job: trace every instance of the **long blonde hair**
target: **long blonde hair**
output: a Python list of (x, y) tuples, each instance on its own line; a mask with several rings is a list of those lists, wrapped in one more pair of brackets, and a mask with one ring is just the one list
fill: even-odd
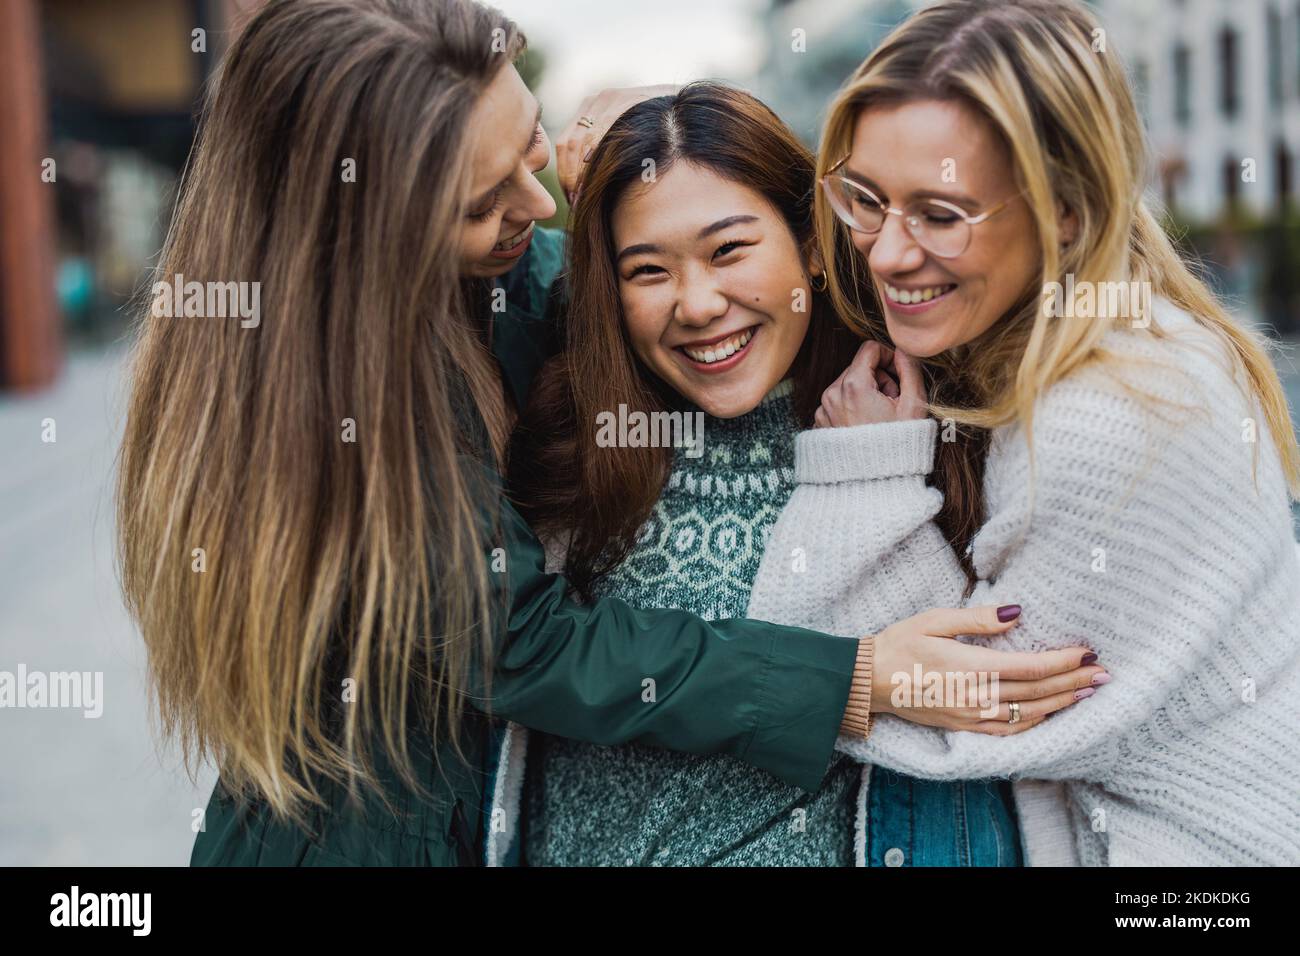
[[(1025, 298), (976, 342), (936, 358), (931, 367), (936, 415), (983, 430), (1018, 421), (1031, 431), (1034, 402), (1050, 386), (1086, 364), (1109, 360), (1100, 341), (1116, 324), (1084, 316), (1051, 316), (1042, 306), (1040, 290), (1072, 273), (1078, 282), (1148, 282), (1152, 297), (1167, 298), (1221, 338), (1263, 410), (1293, 495), (1300, 492), (1300, 458), (1279, 379), (1261, 340), (1236, 324), (1178, 254), (1143, 198), (1149, 157), (1143, 131), (1123, 67), (1114, 51), (1093, 50), (1102, 30), (1091, 13), (1074, 0), (946, 0), (916, 13), (892, 32), (848, 80), (833, 102), (823, 134), (817, 176), (850, 152), (856, 117), (870, 105), (919, 99), (957, 99), (973, 107), (991, 123), (1009, 149), (1019, 183), (1037, 224), (1042, 283), (1026, 290)], [(816, 209), (819, 240), (833, 298), (843, 317), (882, 342), (888, 339), (861, 256), (847, 259), (841, 254), (852, 242), (819, 190)], [(1077, 218), (1077, 235), (1062, 249), (1057, 210), (1063, 205)], [(952, 442), (940, 450), (952, 468), (962, 451)]]
[(478, 415), (498, 456), (507, 430), (499, 383), (471, 319), (473, 292), (459, 277), (458, 239), (470, 182), (470, 113), (486, 86), (524, 47), (515, 25), (494, 10), (463, 0), (277, 0), (261, 9), (233, 42), (211, 90), (157, 274), (159, 281), (260, 282), (263, 315), (255, 329), (228, 318), (141, 318), (116, 498), (123, 591), (147, 644), (152, 686), (165, 734), (178, 736), (188, 762), (215, 759), (227, 790), (264, 799), (277, 814), (301, 819), (304, 803), (320, 802), (323, 781), (373, 786), (380, 747), (405, 782), (414, 783), (407, 731), (413, 725), (460, 750), (458, 727), (477, 673), (488, 671), (492, 601), (480, 522), (489, 491), (473, 478), (464, 426)]

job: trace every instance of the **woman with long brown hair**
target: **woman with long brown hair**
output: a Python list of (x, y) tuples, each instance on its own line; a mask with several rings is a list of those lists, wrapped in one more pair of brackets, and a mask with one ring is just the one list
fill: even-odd
[[(796, 433), (811, 426), (822, 394), (853, 360), (860, 341), (841, 324), (819, 278), (823, 269), (813, 247), (813, 156), (769, 109), (747, 93), (714, 83), (696, 83), (632, 107), (615, 122), (592, 153), (574, 216), (567, 351), (543, 369), (512, 450), (512, 488), (530, 522), (565, 554), (558, 564), (587, 600), (620, 599), (634, 606), (673, 606), (715, 619), (744, 615), (767, 535), (793, 487)], [(839, 757), (812, 795), (729, 757), (679, 754), (636, 744), (612, 747), (534, 734), (526, 766), (524, 859), (531, 865), (852, 865), (857, 766)], [(934, 810), (923, 815), (951, 865), (1016, 865), (1018, 842), (1004, 784), (974, 781), (914, 785)], [(703, 427), (688, 444), (614, 443), (590, 424), (618, 407), (697, 420)], [(1071, 667), (1048, 692), (1025, 681), (1020, 699), (1034, 721), (1074, 702), (1075, 687), (1092, 681), (1100, 666)], [(1037, 664), (951, 643), (944, 670), (1001, 668), (1008, 687)], [(522, 742), (510, 742), (496, 795), (503, 820), (513, 821), (521, 786)], [(782, 551), (777, 561), (792, 560), (807, 592), (819, 595), (827, 571)], [(956, 727), (1001, 733), (1007, 725), (979, 717), (972, 706)], [(888, 639), (875, 653), (893, 667), (900, 650)], [(492, 863), (511, 846), (509, 832), (493, 845)], [(924, 415), (924, 402), (902, 413)]]

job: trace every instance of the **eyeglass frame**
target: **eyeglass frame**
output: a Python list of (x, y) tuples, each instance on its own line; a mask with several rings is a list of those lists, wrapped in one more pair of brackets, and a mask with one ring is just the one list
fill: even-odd
[[(836, 206), (830, 195), (831, 186), (828, 180), (835, 178), (864, 193), (872, 199), (882, 214), (899, 216), (903, 221), (909, 236), (928, 253), (942, 259), (952, 259), (963, 255), (970, 247), (973, 229), (968, 230), (966, 243), (961, 250), (950, 255), (942, 255), (929, 248), (913, 233), (908, 220), (906, 210), (888, 205), (866, 186), (837, 172), (850, 158), (851, 154), (844, 157), (828, 169), (826, 174), (821, 177), (820, 183), (827, 196), (827, 201), (839, 221), (852, 230), (868, 235), (877, 235), (882, 231), (886, 220), (882, 217), (880, 227), (873, 231), (864, 229), (855, 222), (849, 222)], [(959, 216), (969, 228), (979, 224), (1000, 212), (1014, 200), (1021, 197), (1025, 191), (1021, 190), (977, 216), (970, 216), (958, 206), (945, 200), (934, 198), (924, 200), (937, 204)]]

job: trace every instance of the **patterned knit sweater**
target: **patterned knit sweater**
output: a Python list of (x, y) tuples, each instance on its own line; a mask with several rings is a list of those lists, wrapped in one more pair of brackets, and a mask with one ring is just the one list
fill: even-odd
[[(857, 774), (852, 762), (839, 755), (820, 792), (810, 795), (731, 757), (677, 753), (641, 745), (603, 747), (534, 733), (530, 737), (525, 795), (527, 810), (524, 858), (528, 865), (851, 865), (853, 797)], [(780, 384), (754, 411), (733, 420), (705, 417), (703, 457), (691, 458), (679, 449), (666, 487), (631, 554), (599, 587), (600, 595), (620, 598), (635, 606), (681, 608), (711, 620), (743, 616), (767, 536), (793, 488), (793, 447), (797, 426), (792, 413), (790, 382)]]
[[(1001, 637), (969, 639), (1004, 649), (1031, 651), (1083, 643), (1094, 648), (1114, 679), (1096, 695), (1011, 738), (936, 730), (881, 714), (866, 741), (840, 741), (854, 756), (918, 777), (942, 779), (1011, 775), (1029, 864), (1140, 865), (1300, 865), (1300, 567), (1278, 453), (1259, 410), (1236, 381), (1224, 350), (1212, 334), (1167, 302), (1157, 302), (1154, 319), (1167, 338), (1127, 329), (1109, 332), (1103, 346), (1130, 362), (1112, 371), (1091, 365), (1051, 387), (1034, 408), (1032, 466), (1024, 429), (1013, 425), (995, 431), (986, 470), (987, 520), (974, 540), (973, 559), (980, 579), (969, 605), (1022, 604), (1019, 625)], [(928, 607), (961, 605), (965, 578), (932, 520), (940, 504), (939, 492), (925, 485), (938, 423), (923, 421), (808, 431), (797, 440), (798, 486), (774, 530), (748, 609), (752, 616), (846, 635), (875, 630)], [(792, 574), (789, 554), (803, 548), (807, 574)]]

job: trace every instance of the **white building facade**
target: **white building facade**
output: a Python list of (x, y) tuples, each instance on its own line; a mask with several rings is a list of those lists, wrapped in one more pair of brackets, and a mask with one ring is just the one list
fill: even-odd
[(1202, 222), (1218, 218), (1233, 201), (1260, 218), (1269, 216), (1295, 195), (1296, 158), (1300, 153), (1300, 3), (1295, 0), (1108, 0), (1095, 4), (1106, 26), (1108, 37), (1127, 62), (1157, 157), (1159, 187), (1165, 203), (1183, 219)]
[[(1092, 3), (1105, 29), (1106, 54), (1124, 58), (1154, 147), (1151, 187), (1180, 220), (1205, 223), (1217, 220), (1231, 203), (1259, 218), (1269, 217), (1296, 194), (1300, 151), (1300, 0), (1098, 0)], [(784, 117), (810, 117), (798, 131), (811, 140), (819, 131), (826, 105), (837, 86), (895, 24), (926, 3), (919, 0), (774, 0), (768, 12), (769, 56), (754, 85)], [(804, 50), (791, 49), (801, 37)]]

